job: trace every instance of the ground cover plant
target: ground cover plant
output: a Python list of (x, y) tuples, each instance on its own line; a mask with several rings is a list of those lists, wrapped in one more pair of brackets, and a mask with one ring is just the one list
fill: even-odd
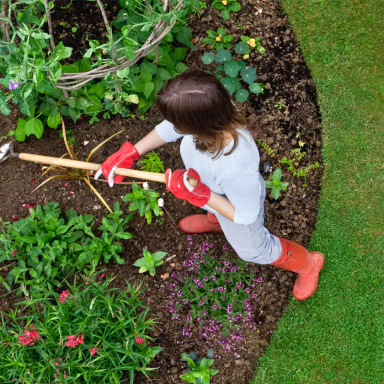
[(195, 352), (188, 353), (190, 354), (184, 353), (182, 354), (181, 361), (187, 362), (188, 373), (181, 376), (181, 379), (190, 383), (197, 384), (210, 384), (211, 377), (217, 375), (220, 370), (209, 368), (213, 365), (214, 361), (212, 358), (214, 354), (213, 350), (211, 348), (207, 354), (207, 358), (198, 358)]
[[(260, 172), (265, 179), (269, 178), (271, 169), (281, 167), (284, 173), (283, 181), (291, 183), (276, 201), (268, 194), (265, 204), (265, 222), (269, 230), (276, 235), (289, 238), (307, 245), (316, 221), (316, 207), (321, 171), (321, 167), (308, 172), (306, 189), (302, 177), (295, 177), (280, 160), (284, 158), (291, 159), (291, 151), (299, 148), (307, 154), (300, 160), (299, 169), (320, 161), (321, 141), (314, 86), (284, 16), (279, 14), (276, 1), (261, 1), (241, 2), (242, 10), (231, 13), (231, 20), (223, 21), (218, 10), (207, 4), (200, 14), (188, 16), (188, 24), (192, 35), (189, 43), (194, 44), (195, 51), (188, 48), (183, 64), (190, 68), (214, 71), (215, 64), (207, 67), (200, 58), (212, 49), (200, 41), (207, 36), (206, 30), (215, 31), (224, 27), (227, 35), (233, 35), (231, 51), (234, 60), (241, 61), (258, 72), (256, 81), (264, 86), (264, 93), (256, 94), (250, 93), (247, 101), (236, 106), (246, 115), (250, 134), (265, 145), (260, 147)], [(252, 322), (257, 328), (243, 327), (241, 336), (234, 327), (227, 336), (218, 328), (216, 337), (208, 338), (197, 318), (189, 324), (187, 307), (179, 312), (181, 320), (173, 319), (168, 302), (178, 300), (169, 296), (175, 292), (171, 285), (178, 283), (178, 274), (183, 272), (183, 265), (205, 241), (214, 245), (218, 255), (228, 252), (231, 263), (236, 263), (236, 257), (221, 234), (212, 233), (193, 236), (193, 245), (189, 244), (188, 237), (179, 232), (177, 223), (182, 217), (202, 211), (172, 197), (162, 184), (150, 184), (159, 196), (155, 199), (165, 214), (155, 218), (152, 211), (152, 224), (136, 213), (129, 224), (132, 238), (129, 242), (121, 241), (125, 251), (120, 256), (126, 264), (99, 261), (99, 266), (107, 275), (116, 277), (111, 284), (123, 292), (126, 288), (125, 278), (132, 284), (143, 284), (148, 287), (142, 297), (143, 302), (150, 308), (159, 326), (149, 333), (154, 340), (148, 344), (164, 348), (149, 366), (154, 368), (151, 379), (163, 384), (183, 382), (180, 376), (187, 374), (187, 363), (179, 361), (181, 354), (195, 351), (201, 359), (212, 347), (215, 351), (213, 368), (220, 372), (209, 380), (214, 384), (249, 384), (256, 361), (264, 351), (291, 294), (293, 276), (288, 272), (261, 265), (254, 278), (260, 279), (251, 290), (258, 297), (251, 300)], [(7, 188), (0, 188), (0, 218), (11, 223), (13, 217), (22, 218), (29, 213), (29, 207), (22, 207), (25, 202), (43, 205), (50, 201), (58, 201), (62, 207), (73, 208), (81, 215), (92, 215), (95, 219), (94, 229), (99, 227), (107, 211), (90, 189), (81, 181), (55, 179), (32, 192), (40, 182), (41, 170), (37, 164), (20, 162), (14, 159), (3, 162), (1, 177)], [(104, 111), (89, 125), (90, 116), (84, 115), (74, 123), (71, 117), (64, 116), (67, 139), (75, 140), (75, 152), (79, 159), (86, 159), (90, 149), (122, 130), (121, 134), (106, 143), (93, 155), (92, 162), (100, 163), (117, 150), (126, 140), (135, 143), (162, 121), (155, 105), (142, 118), (122, 118), (120, 114), (103, 117)], [(62, 65), (70, 65), (81, 59), (90, 46), (87, 40), (97, 40), (101, 45), (109, 42), (101, 14), (93, 2), (74, 2), (63, 10), (59, 4), (51, 15), (55, 42), (62, 41), (64, 46), (74, 47), (71, 57), (63, 60)], [(63, 141), (54, 129), (46, 129), (38, 141), (33, 134), (15, 145), (17, 151), (59, 157), (66, 153)], [(161, 260), (165, 262), (155, 268), (155, 276), (141, 272), (133, 264), (143, 256), (143, 248), (151, 252), (163, 251), (169, 254)], [(130, 186), (120, 184), (111, 189), (107, 183), (99, 183), (97, 189), (110, 207), (132, 191)], [(180, 159), (178, 143), (155, 149), (166, 168), (176, 169), (184, 167)], [(0, 144), (4, 143), (10, 129), (15, 130), (18, 118), (24, 118), (10, 102), (11, 114), (0, 121)], [(0, 310), (7, 312), (14, 302), (21, 299), (14, 296), (19, 285), (11, 285), (12, 294), (0, 285)], [(121, 11), (116, 2), (104, 3), (104, 9), (110, 22)], [(249, 53), (236, 53), (236, 44), (244, 43), (251, 49)], [(139, 372), (135, 377), (134, 384), (148, 384), (149, 380)], [(9, 261), (0, 264), (0, 275), (6, 280)], [(174, 37), (171, 50), (187, 47)], [(258, 37), (266, 52), (262, 54), (255, 48)], [(241, 40), (243, 35), (255, 40), (255, 47)], [(129, 214), (129, 201), (121, 205), (125, 215)], [(140, 105), (131, 103), (129, 115), (137, 110)], [(286, 108), (274, 108), (282, 100)], [(151, 61), (145, 58), (137, 63), (140, 71), (141, 63)], [(63, 288), (69, 296), (71, 291), (64, 287), (56, 292), (61, 294)], [(239, 74), (239, 79), (244, 89), (248, 89)], [(115, 87), (117, 79), (111, 79), (111, 86)], [(101, 57), (111, 60), (109, 53), (105, 54)], [(93, 52), (90, 61), (98, 56)], [(67, 279), (72, 285), (73, 275)], [(143, 164), (134, 164), (138, 170)], [(143, 190), (150, 187), (142, 183)], [(263, 12), (255, 15), (261, 7)], [(306, 143), (301, 148), (299, 141)], [(152, 62), (156, 64), (156, 53)], [(64, 19), (68, 24), (61, 26)]]
[(0, 262), (12, 262), (8, 266), (9, 272), (5, 282), (2, 277), (1, 279), (4, 285), (10, 290), (9, 284), (26, 284), (36, 297), (41, 297), (47, 292), (52, 293), (54, 288), (62, 286), (63, 280), (74, 271), (83, 270), (90, 272), (94, 271), (100, 260), (107, 264), (112, 259), (121, 264), (125, 262), (119, 255), (124, 249), (120, 242), (124, 239), (131, 239), (131, 234), (127, 231), (128, 223), (133, 216), (121, 217), (122, 212), (118, 203), (114, 204), (114, 212), (103, 218), (102, 225), (99, 229), (102, 233), (100, 237), (95, 235), (92, 229), (94, 222), (94, 215), (80, 215), (73, 209), (67, 209), (63, 215), (58, 203), (49, 203), (43, 207), (39, 205), (31, 209), (30, 215), (10, 223), (3, 223), (0, 235)]
[(376, 129), (384, 124), (384, 112), (382, 107), (384, 82), (382, 63), (384, 59), (381, 43), (384, 37), (384, 32), (380, 25), (383, 13), (378, 11), (381, 1), (340, 2), (283, 0), (282, 4), (296, 33), (318, 89), (320, 107), (322, 111), (324, 132), (324, 144), (323, 151), (326, 164), (319, 211), (319, 219), (311, 244), (311, 249), (322, 251), (327, 259), (316, 297), (303, 304), (294, 301), (290, 303), (264, 356), (259, 362), (254, 383), (272, 384), (311, 383), (380, 383), (383, 377), (381, 362), (383, 358), (382, 340), (383, 320), (383, 284), (382, 265), (384, 245), (383, 241), (382, 198), (379, 191), (382, 177), (384, 135), (382, 129)]
[(54, 300), (38, 299), (30, 298), (20, 303), (18, 308), (6, 314), (2, 313), (2, 323), (0, 327), (0, 338), (2, 346), (0, 350), (1, 378), (4, 382), (43, 383), (61, 383), (66, 382), (89, 383), (121, 383), (124, 374), (127, 382), (134, 383), (135, 374), (139, 372), (149, 375), (154, 368), (151, 367), (153, 358), (161, 351), (161, 347), (153, 345), (148, 334), (155, 326), (155, 321), (148, 316), (149, 310), (140, 299), (141, 287), (127, 284), (125, 290), (118, 290), (110, 287), (111, 283), (104, 273), (83, 277), (79, 284), (71, 285)]

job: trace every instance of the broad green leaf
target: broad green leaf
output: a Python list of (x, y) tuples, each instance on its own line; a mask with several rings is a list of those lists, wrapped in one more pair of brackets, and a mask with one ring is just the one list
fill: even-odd
[(214, 54), (210, 52), (206, 52), (202, 57), (202, 62), (207, 65), (208, 65), (214, 62), (215, 60), (215, 56)]
[(63, 73), (78, 73), (80, 72), (78, 64), (78, 62), (75, 62), (77, 63), (66, 65), (62, 65), (62, 69)]
[(223, 19), (224, 20), (228, 20), (230, 16), (230, 11), (227, 9), (222, 9), (221, 14), (221, 15)]
[(239, 3), (235, 2), (231, 2), (230, 4), (229, 2), (227, 9), (232, 12), (237, 12), (241, 10), (241, 5)]
[(178, 73), (182, 73), (189, 69), (189, 67), (188, 67), (183, 63), (179, 62), (176, 66), (176, 70)]
[(220, 80), (221, 82), (230, 94), (231, 95), (234, 93), (239, 83), (239, 81), (235, 78), (227, 77), (223, 77), (225, 78), (220, 78)]
[(274, 186), (273, 188), (272, 186), (271, 194), (272, 196), (275, 200), (279, 199), (280, 195), (280, 189), (278, 187)]
[(94, 84), (88, 88), (87, 89), (87, 93), (90, 95), (94, 94), (99, 98), (101, 99), (104, 98), (105, 94), (105, 89), (104, 85), (100, 82), (95, 84)]
[(39, 118), (35, 117), (26, 122), (25, 127), (25, 131), (26, 135), (31, 136), (29, 135), (34, 134), (38, 139), (41, 138), (42, 135), (44, 131), (44, 127), (43, 124)]
[(102, 107), (102, 103), (100, 99), (95, 95), (89, 95), (85, 97), (86, 100), (89, 105), (86, 109), (85, 112), (87, 115), (92, 116), (96, 115), (101, 111)]
[(248, 91), (244, 89), (241, 89), (237, 91), (236, 96), (236, 100), (240, 102), (244, 102), (248, 99), (249, 95), (249, 93)]
[(280, 167), (278, 167), (273, 173), (272, 180), (276, 181), (280, 181), (282, 177), (282, 171)]
[(152, 82), (148, 82), (144, 84), (144, 92), (143, 92), (147, 99), (148, 99), (148, 98), (151, 94), (154, 89), (154, 83)]
[(216, 56), (216, 57), (215, 61), (221, 64), (227, 61), (227, 62), (231, 60), (232, 56), (232, 54), (227, 50), (223, 49), (219, 49)]
[(249, 84), (251, 84), (255, 82), (257, 78), (256, 70), (254, 68), (250, 67), (247, 67), (249, 68), (242, 69), (240, 73), (242, 77), (243, 81), (244, 81)]
[(55, 60), (59, 61), (63, 59), (69, 58), (72, 54), (72, 48), (68, 47), (65, 47), (62, 41), (60, 41), (58, 45), (55, 48), (51, 55), (52, 59)]
[(50, 35), (46, 33), (40, 32), (42, 33), (35, 32), (34, 31), (31, 35), (33, 38), (43, 40), (50, 39), (51, 35)]
[(18, 121), (16, 130), (15, 135), (16, 140), (19, 141), (25, 141), (26, 138), (25, 127), (27, 121), (25, 119), (19, 118)]
[(262, 93), (263, 89), (260, 85), (259, 83), (254, 83), (249, 86), (249, 90), (253, 93), (258, 94)]
[(172, 77), (169, 72), (165, 69), (163, 68), (159, 68), (159, 70), (158, 75), (160, 79), (166, 81), (172, 78)]
[(181, 27), (179, 31), (176, 35), (176, 37), (177, 41), (181, 43), (194, 50), (195, 48), (194, 44), (191, 41), (192, 37), (192, 33), (190, 29), (187, 27)]
[(55, 129), (61, 124), (61, 120), (60, 115), (61, 114), (57, 113), (54, 118), (52, 115), (49, 115), (47, 121), (47, 125), (51, 128)]
[(247, 44), (245, 43), (238, 43), (240, 44), (236, 44), (235, 51), (238, 54), (244, 54), (248, 52), (249, 48)]
[(153, 75), (157, 74), (159, 69), (155, 64), (147, 62), (145, 62), (140, 65), (140, 70), (145, 71), (152, 75)]
[(185, 59), (186, 55), (186, 49), (181, 47), (177, 47), (174, 52), (174, 53), (176, 60), (181, 61)]
[(236, 78), (241, 68), (239, 64), (235, 61), (229, 61), (224, 64), (224, 70), (226, 74), (232, 78)]
[(123, 79), (121, 78), (126, 78), (129, 74), (129, 67), (127, 67), (121, 70), (118, 70), (116, 73), (117, 77)]

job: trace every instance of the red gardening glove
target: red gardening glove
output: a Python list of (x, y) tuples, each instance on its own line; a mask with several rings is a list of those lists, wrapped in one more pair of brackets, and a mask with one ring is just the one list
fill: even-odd
[[(201, 182), (201, 179), (199, 175), (194, 169), (190, 168), (187, 172), (185, 169), (172, 171), (168, 169), (165, 174), (166, 178), (166, 183), (167, 189), (171, 192), (178, 198), (183, 200), (187, 200), (191, 204), (200, 207), (202, 207), (207, 204), (211, 196), (211, 192), (209, 188)], [(188, 177), (196, 179), (198, 181), (198, 185), (195, 187), (191, 186), (188, 181)]]
[(108, 182), (110, 187), (113, 187), (114, 183), (118, 184), (122, 182), (125, 176), (121, 175), (114, 175), (116, 168), (123, 168), (130, 169), (135, 161), (141, 156), (136, 149), (131, 143), (127, 141), (120, 149), (120, 150), (112, 155), (102, 164), (98, 170), (95, 175), (96, 180), (103, 174)]

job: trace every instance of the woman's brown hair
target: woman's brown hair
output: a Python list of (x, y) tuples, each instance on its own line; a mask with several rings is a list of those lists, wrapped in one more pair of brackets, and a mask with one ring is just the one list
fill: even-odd
[(224, 155), (229, 155), (237, 148), (239, 140), (239, 134), (238, 129), (245, 129), (246, 120), (236, 108), (232, 102), (229, 94), (225, 88), (215, 76), (199, 70), (189, 70), (169, 80), (158, 94), (158, 103), (159, 109), (164, 118), (174, 124), (175, 128), (182, 134), (193, 135), (195, 139), (196, 148), (202, 152), (207, 152), (212, 154), (216, 157), (220, 156), (224, 149), (225, 132), (229, 133), (233, 136), (234, 144), (231, 150)]

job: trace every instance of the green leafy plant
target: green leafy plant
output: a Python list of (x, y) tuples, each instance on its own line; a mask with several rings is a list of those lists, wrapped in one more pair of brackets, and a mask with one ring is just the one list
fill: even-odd
[(109, 288), (110, 280), (101, 273), (95, 276), (83, 278), (81, 284), (68, 285), (68, 289), (55, 299), (29, 298), (16, 309), (7, 314), (3, 313), (0, 328), (0, 339), (2, 343), (0, 350), (0, 364), (8, 369), (2, 369), (1, 376), (3, 382), (11, 383), (15, 382), (48, 384), (55, 383), (119, 383), (128, 379), (133, 384), (136, 373), (140, 372), (148, 376), (153, 369), (148, 366), (155, 356), (163, 349), (152, 345), (148, 332), (154, 329), (155, 321), (148, 317), (149, 310), (140, 299), (140, 287), (127, 284), (125, 289)]
[(226, 32), (225, 28), (218, 28), (216, 32), (212, 30), (207, 30), (207, 35), (208, 37), (202, 39), (202, 43), (207, 44), (209, 44), (211, 48), (213, 48), (217, 50), (225, 48), (229, 49), (233, 46), (229, 43), (234, 39), (234, 35), (227, 35)]
[(269, 155), (273, 157), (275, 156), (274, 154), (274, 150), (265, 142), (264, 142), (260, 139), (259, 138), (258, 143), (268, 154)]
[(123, 199), (123, 201), (130, 202), (129, 211), (131, 212), (138, 211), (141, 217), (145, 217), (149, 225), (152, 221), (152, 211), (155, 216), (159, 217), (163, 213), (159, 205), (159, 194), (155, 191), (151, 189), (145, 189), (134, 182), (132, 184), (132, 193), (127, 194)]
[(150, 275), (153, 276), (155, 275), (155, 268), (163, 264), (163, 263), (162, 259), (168, 254), (165, 252), (157, 252), (153, 254), (152, 254), (148, 251), (144, 249), (143, 252), (143, 258), (137, 260), (133, 265), (137, 267), (140, 267), (139, 273), (143, 273), (149, 271)]
[(195, 384), (210, 384), (210, 380), (212, 376), (218, 374), (219, 370), (215, 369), (210, 369), (214, 362), (213, 358), (213, 350), (209, 349), (207, 353), (207, 358), (198, 359), (196, 352), (192, 352), (188, 354), (184, 353), (181, 356), (181, 361), (187, 362), (188, 373), (180, 376), (182, 380)]
[[(236, 92), (236, 101), (245, 102), (249, 96), (249, 91), (253, 93), (258, 94), (263, 93), (263, 86), (256, 82), (257, 78), (256, 70), (252, 67), (247, 67), (245, 62), (232, 60), (232, 55), (227, 49), (219, 49), (216, 56), (213, 52), (206, 52), (202, 57), (203, 64), (211, 64), (215, 62), (218, 63), (215, 74), (220, 80), (231, 96)], [(239, 80), (239, 76), (241, 77), (242, 81), (248, 85), (248, 90), (242, 88), (242, 84)]]
[(266, 187), (271, 189), (271, 194), (273, 198), (277, 200), (280, 196), (280, 192), (286, 190), (290, 183), (286, 182), (282, 182), (281, 180), (282, 176), (282, 171), (280, 167), (276, 169), (275, 169), (270, 180), (265, 180), (265, 183)]
[(94, 220), (92, 215), (80, 215), (73, 209), (66, 210), (63, 216), (58, 203), (49, 203), (42, 208), (38, 205), (35, 209), (31, 209), (30, 216), (11, 223), (3, 223), (0, 234), (0, 262), (11, 261), (7, 281), (2, 283), (9, 289), (9, 284), (22, 283), (29, 286), (34, 294), (41, 296), (45, 291), (52, 292), (55, 287), (60, 287), (65, 276), (77, 270), (94, 270), (100, 260), (107, 264), (111, 259), (121, 264), (125, 261), (118, 255), (125, 250), (120, 241), (131, 238), (131, 234), (127, 232), (127, 223), (132, 219), (132, 215), (124, 218), (118, 202), (114, 204), (114, 212), (103, 218), (100, 237), (95, 236), (92, 230)]
[[(238, 54), (249, 55), (249, 54), (254, 47), (260, 54), (261, 54), (265, 53), (265, 49), (260, 43), (260, 38), (252, 38), (248, 36), (243, 35), (242, 37), (241, 35), (241, 42), (237, 44), (236, 43), (235, 52)], [(244, 58), (248, 58), (246, 55)]]
[(164, 173), (164, 166), (163, 162), (159, 157), (159, 156), (156, 152), (152, 151), (145, 155), (146, 159), (141, 160), (140, 159), (139, 164), (143, 164), (140, 169), (145, 171), (159, 173)]
[(228, 20), (230, 16), (230, 12), (239, 12), (241, 9), (241, 5), (236, 1), (238, 0), (214, 0), (212, 4), (213, 7), (221, 11), (221, 15), (223, 19), (224, 20)]
[(278, 109), (282, 109), (286, 108), (286, 106), (283, 101), (278, 102), (280, 103), (274, 105), (274, 107)]

